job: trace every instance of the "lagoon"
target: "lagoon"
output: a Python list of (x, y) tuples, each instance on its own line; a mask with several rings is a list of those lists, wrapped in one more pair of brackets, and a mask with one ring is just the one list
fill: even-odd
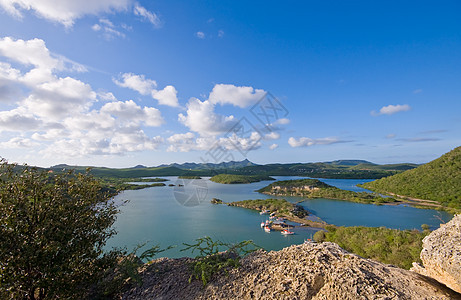
[[(114, 226), (119, 233), (108, 241), (107, 247), (126, 247), (132, 250), (138, 243), (149, 242), (163, 246), (176, 245), (177, 247), (160, 254), (159, 256), (172, 257), (194, 256), (189, 252), (181, 252), (183, 242), (192, 243), (196, 238), (207, 236), (226, 242), (238, 242), (244, 240), (252, 240), (258, 245), (267, 250), (279, 250), (290, 245), (302, 243), (317, 231), (312, 228), (296, 228), (294, 236), (284, 236), (276, 231), (266, 234), (259, 224), (267, 218), (257, 212), (242, 208), (211, 204), (210, 200), (215, 197), (227, 202), (251, 199), (265, 199), (274, 197), (254, 192), (272, 182), (268, 181), (245, 184), (232, 184), (228, 185), (211, 182), (208, 178), (198, 179), (179, 179), (173, 176), (169, 176), (165, 186), (125, 191), (115, 197), (115, 201), (121, 203), (124, 199), (130, 202), (120, 207), (121, 211)], [(448, 213), (425, 209), (419, 209), (402, 205), (384, 205), (364, 204), (328, 199), (311, 199), (301, 203), (307, 210), (328, 223), (341, 226), (385, 226), (391, 228), (408, 229), (419, 228), (423, 224), (428, 224), (433, 229), (437, 228), (442, 221), (447, 222), (453, 216)], [(321, 180), (343, 189), (358, 191), (364, 190), (354, 185), (370, 180), (329, 179)], [(302, 177), (282, 176), (272, 176), (278, 180), (300, 179)], [(296, 202), (306, 199), (298, 197), (280, 197), (292, 202)], [(176, 186), (168, 186), (169, 182)], [(178, 184), (185, 185), (180, 188)]]

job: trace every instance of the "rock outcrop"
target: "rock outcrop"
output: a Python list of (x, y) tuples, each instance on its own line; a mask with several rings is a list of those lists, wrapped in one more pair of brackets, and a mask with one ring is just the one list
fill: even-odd
[(413, 267), (411, 270), (433, 278), (461, 294), (461, 215), (457, 215), (450, 221), (431, 233), (423, 239), (423, 249), (420, 255), (423, 265), (413, 263)]
[(287, 299), (461, 299), (461, 295), (432, 279), (413, 272), (359, 257), (344, 250), (334, 243), (306, 243), (301, 245), (295, 245), (279, 251), (268, 252), (260, 250), (249, 255), (241, 260), (241, 266), (237, 269), (231, 269), (228, 275), (223, 274), (215, 275), (207, 286), (203, 287), (201, 281), (193, 280), (189, 285), (188, 281), (190, 274), (189, 265), (191, 258), (172, 259), (164, 258), (155, 260), (141, 271), (144, 285), (131, 288), (122, 295), (122, 299)]

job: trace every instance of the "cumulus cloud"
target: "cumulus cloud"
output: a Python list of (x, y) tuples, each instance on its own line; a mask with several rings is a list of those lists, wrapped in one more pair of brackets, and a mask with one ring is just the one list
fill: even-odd
[(177, 91), (174, 86), (170, 85), (168, 85), (162, 90), (153, 90), (152, 93), (152, 97), (160, 102), (159, 103), (159, 104), (164, 105), (175, 107), (179, 107), (177, 95)]
[(53, 120), (58, 120), (63, 117), (87, 110), (96, 99), (96, 94), (89, 85), (70, 77), (63, 78), (60, 78), (54, 81), (44, 83), (38, 86), (21, 104), (30, 112), (38, 116)]
[(82, 0), (78, 1), (70, 0), (60, 0), (58, 4), (54, 1), (48, 0), (0, 0), (0, 6), (9, 14), (17, 18), (23, 18), (23, 11), (32, 11), (40, 17), (51, 21), (60, 23), (69, 28), (73, 26), (75, 20), (89, 14), (96, 15), (100, 13), (107, 12), (126, 10), (132, 0), (100, 0), (96, 1), (92, 0)]
[[(42, 40), (35, 39), (26, 41), (3, 37), (0, 41), (0, 55), (20, 65), (18, 69), (14, 68), (8, 63), (0, 61), (0, 97), (6, 95), (17, 87), (24, 93), (9, 102), (13, 109), (0, 111), (0, 132), (21, 132), (21, 138), (6, 140), (0, 138), (0, 144), (5, 148), (23, 148), (42, 149), (39, 153), (44, 156), (64, 158), (91, 155), (122, 155), (127, 152), (157, 149), (164, 141), (160, 136), (150, 137), (143, 131), (142, 126), (159, 127), (164, 121), (159, 110), (153, 107), (141, 107), (133, 101), (118, 101), (111, 92), (95, 92), (89, 84), (69, 76), (60, 77), (57, 73), (72, 72), (79, 69), (77, 63), (58, 55), (52, 55)], [(121, 83), (144, 92), (143, 87), (151, 93), (150, 86), (154, 84), (146, 79), (145, 82), (133, 80), (131, 77)], [(107, 101), (100, 110), (94, 104), (100, 99)], [(66, 67), (70, 64), (77, 67), (73, 68)], [(167, 99), (168, 93), (162, 97)], [(110, 24), (108, 20), (102, 23)]]
[(142, 17), (142, 19), (149, 22), (155, 26), (157, 28), (161, 27), (162, 25), (162, 23), (160, 19), (156, 13), (149, 11), (145, 8), (141, 6), (138, 4), (136, 4), (133, 11), (136, 16), (138, 16)]
[(330, 137), (315, 139), (308, 138), (306, 137), (302, 137), (298, 139), (294, 138), (295, 137), (290, 137), (288, 141), (288, 144), (292, 147), (307, 147), (317, 145), (328, 145), (332, 144), (350, 142), (348, 141), (344, 141), (339, 139), (335, 137)]
[(244, 137), (238, 135), (234, 133), (228, 137), (223, 137), (219, 139), (219, 144), (226, 149), (235, 151), (246, 152), (253, 150), (259, 149), (262, 145), (261, 140), (262, 138), (258, 132), (251, 132), (250, 136)]
[(147, 95), (151, 94), (154, 89), (155, 89), (157, 85), (156, 81), (150, 79), (146, 79), (144, 75), (138, 75), (131, 73), (124, 73), (120, 76), (122, 80), (118, 80), (113, 77), (113, 82), (119, 86), (131, 89), (138, 92), (142, 95)]
[(195, 34), (197, 38), (202, 39), (206, 38), (205, 37), (205, 33), (200, 31), (197, 31), (199, 32), (195, 32), (197, 33)]
[(179, 114), (177, 119), (192, 131), (199, 133), (202, 136), (214, 136), (226, 132), (236, 124), (236, 119), (232, 116), (225, 116), (214, 113), (214, 106), (211, 102), (207, 100), (203, 102), (196, 98), (193, 98), (188, 101), (186, 114)]
[(237, 86), (230, 84), (216, 84), (211, 92), (209, 96), (209, 101), (212, 103), (218, 103), (222, 105), (227, 104), (231, 104), (238, 107), (243, 108), (255, 103), (263, 97), (267, 93), (261, 89), (255, 89), (249, 86)]
[(269, 140), (275, 140), (280, 138), (280, 134), (274, 131), (273, 131), (269, 133), (264, 136), (264, 139)]
[(1, 0), (0, 5), (5, 11), (11, 15), (19, 19), (23, 18), (23, 11), (33, 11), (40, 17), (51, 21), (60, 23), (67, 27), (73, 27), (75, 20), (89, 14), (96, 15), (100, 13), (107, 12), (126, 10), (131, 1), (132, 0), (100, 0), (96, 1), (92, 0), (82, 0), (78, 1), (70, 0), (60, 0), (58, 6), (55, 1), (45, 0)]
[(139, 122), (144, 122), (148, 126), (152, 126), (156, 127), (162, 125), (164, 121), (159, 110), (155, 108), (151, 107), (146, 107), (142, 108), (138, 105), (132, 100), (123, 102), (121, 101), (115, 102), (111, 102), (106, 104), (101, 108), (101, 112), (110, 114), (115, 116), (121, 120), (130, 123), (139, 124)]
[(148, 79), (143, 75), (138, 75), (131, 73), (124, 73), (120, 75), (120, 80), (113, 78), (114, 83), (115, 83), (119, 86), (131, 89), (138, 92), (142, 95), (151, 95), (154, 99), (158, 100), (159, 104), (164, 105), (175, 107), (178, 107), (179, 105), (177, 97), (177, 91), (175, 87), (171, 85), (166, 86), (163, 90), (156, 90), (157, 84), (155, 80)]
[(25, 41), (21, 39), (14, 40), (10, 37), (5, 37), (0, 39), (0, 55), (7, 57), (26, 66), (34, 66), (38, 68), (53, 69), (61, 69), (64, 67), (61, 61), (55, 58), (52, 58), (49, 51), (46, 46), (44, 41), (36, 38), (31, 40)]
[(270, 145), (269, 148), (270, 150), (274, 150), (274, 149), (278, 148), (279, 145), (274, 143), (275, 144)]
[(391, 115), (400, 112), (408, 111), (412, 108), (409, 105), (405, 104), (403, 105), (390, 105), (382, 107), (379, 111), (380, 112), (373, 111), (372, 110), (371, 115), (375, 116), (384, 115)]
[(167, 148), (167, 151), (172, 152), (188, 152), (192, 150), (197, 148), (197, 146), (195, 138), (195, 134), (191, 132), (187, 132), (189, 133), (181, 134), (175, 134), (167, 138), (167, 142), (171, 145)]
[(0, 131), (28, 131), (33, 130), (40, 127), (43, 122), (39, 119), (21, 109), (15, 109), (10, 111), (0, 111)]
[(0, 147), (3, 148), (29, 148), (34, 147), (39, 145), (39, 144), (27, 138), (26, 138), (17, 137), (13, 138), (8, 141), (4, 142), (0, 142)]

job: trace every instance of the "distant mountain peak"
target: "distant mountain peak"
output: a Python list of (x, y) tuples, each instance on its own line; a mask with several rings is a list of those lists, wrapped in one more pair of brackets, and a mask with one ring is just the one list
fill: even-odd
[(146, 166), (142, 165), (135, 165), (137, 166), (133, 167), (134, 169), (147, 168)]

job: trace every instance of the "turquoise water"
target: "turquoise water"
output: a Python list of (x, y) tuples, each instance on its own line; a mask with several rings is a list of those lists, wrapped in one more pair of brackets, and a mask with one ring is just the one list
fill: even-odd
[[(192, 243), (196, 238), (207, 236), (226, 242), (238, 242), (244, 240), (252, 240), (258, 245), (268, 250), (278, 250), (293, 244), (299, 244), (314, 234), (316, 230), (311, 228), (294, 228), (296, 235), (284, 236), (276, 231), (265, 233), (259, 224), (267, 218), (257, 212), (241, 208), (210, 204), (210, 200), (214, 197), (227, 202), (249, 199), (266, 199), (271, 197), (254, 191), (267, 185), (268, 181), (249, 184), (227, 185), (211, 182), (207, 178), (200, 180), (177, 180), (177, 177), (164, 177), (170, 180), (165, 187), (155, 187), (132, 191), (126, 191), (116, 196), (115, 201), (130, 200), (122, 208), (115, 225), (118, 234), (108, 241), (107, 247), (126, 247), (130, 249), (142, 242), (149, 242), (163, 246), (176, 245), (177, 247), (161, 254), (161, 256), (172, 257), (191, 256), (191, 253), (181, 252), (183, 242)], [(433, 228), (437, 228), (441, 222), (435, 215), (445, 221), (449, 220), (452, 216), (446, 213), (433, 210), (417, 209), (401, 205), (397, 206), (361, 204), (327, 199), (306, 200), (301, 205), (326, 222), (337, 225), (354, 226), (384, 226), (392, 228), (408, 229), (419, 228), (423, 224), (428, 224)], [(327, 183), (345, 189), (359, 191), (355, 185), (369, 180), (327, 179)], [(289, 201), (296, 202), (303, 199), (298, 197), (284, 197)], [(274, 177), (278, 180), (300, 179), (299, 177)], [(181, 184), (185, 187), (169, 187), (168, 183)]]

